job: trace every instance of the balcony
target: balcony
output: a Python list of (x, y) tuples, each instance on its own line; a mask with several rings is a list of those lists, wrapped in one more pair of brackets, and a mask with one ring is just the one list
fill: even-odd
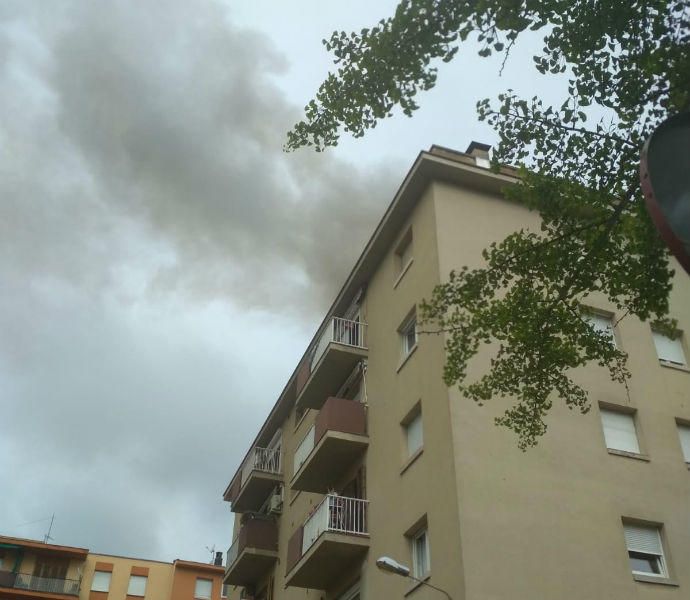
[(316, 417), (315, 422), (295, 452), (294, 457), (294, 474), (291, 484), (293, 489), (319, 493), (326, 493), (356, 461), (366, 449), (369, 442), (366, 430), (366, 415), (365, 406), (359, 402), (333, 397), (329, 397)]
[[(0, 588), (5, 588), (13, 590), (13, 592), (3, 591), (0, 597), (15, 598), (48, 597), (57, 595), (74, 596), (79, 596), (80, 580), (60, 578), (53, 578), (41, 577), (23, 573), (17, 573), (0, 570)], [(33, 594), (30, 592), (40, 592), (40, 594)]]
[(249, 519), (241, 528), (238, 535), (227, 553), (226, 570), (223, 583), (233, 585), (250, 586), (256, 583), (278, 559), (278, 530), (274, 520), (257, 519)]
[(286, 585), (297, 587), (325, 590), (346, 571), (355, 565), (367, 551), (369, 546), (369, 539), (367, 523), (367, 500), (333, 495), (327, 495), (305, 522), (303, 526), (297, 529), (288, 542)]
[(353, 370), (359, 361), (367, 357), (368, 353), (366, 343), (366, 323), (333, 317), (320, 337), (310, 362), (307, 366), (306, 380), (299, 390), (296, 402), (298, 407), (304, 409), (309, 408), (320, 409), (326, 398), (335, 394), (342, 382)]
[(281, 457), (281, 447), (267, 448), (255, 447), (250, 454), (242, 469), (236, 492), (232, 490), (229, 499), (232, 503), (232, 511), (239, 512), (258, 511), (276, 485), (282, 482)]

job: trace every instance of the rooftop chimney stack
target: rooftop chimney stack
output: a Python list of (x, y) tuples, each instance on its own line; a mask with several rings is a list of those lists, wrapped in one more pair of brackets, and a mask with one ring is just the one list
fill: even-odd
[(222, 566), (223, 564), (223, 553), (219, 551), (215, 553), (215, 557), (214, 564), (216, 566)]
[(483, 168), (490, 168), (490, 159), (489, 152), (491, 148), (491, 145), (480, 143), (481, 142), (471, 141), (465, 153), (475, 158), (476, 165)]

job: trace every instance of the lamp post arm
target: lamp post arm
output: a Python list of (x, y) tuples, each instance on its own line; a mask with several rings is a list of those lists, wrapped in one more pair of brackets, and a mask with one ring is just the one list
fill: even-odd
[(453, 600), (449, 593), (442, 589), (431, 584), (426, 581), (417, 578), (411, 575), (407, 575), (408, 578), (413, 580), (417, 582), (422, 585), (426, 586), (435, 590), (445, 595), (448, 600)]

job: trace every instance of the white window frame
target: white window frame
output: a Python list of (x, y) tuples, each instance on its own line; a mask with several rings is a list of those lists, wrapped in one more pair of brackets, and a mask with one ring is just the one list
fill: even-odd
[[(109, 592), (111, 582), (112, 574), (110, 571), (95, 570), (92, 580), (91, 585), (90, 591), (103, 592)], [(105, 584), (101, 583), (97, 586), (97, 579), (100, 578), (99, 575), (107, 580)]]
[[(683, 343), (683, 336), (682, 332), (678, 332), (678, 338), (672, 339), (664, 334), (652, 328), (652, 335), (655, 348), (658, 359), (661, 364), (668, 364), (678, 366), (687, 367), (687, 358)], [(663, 346), (673, 345), (675, 352), (673, 358), (668, 358), (667, 349)]]
[(221, 583), (221, 598), (227, 598), (228, 596), (229, 588), (230, 584)]
[[(147, 584), (148, 576), (136, 575), (130, 574), (128, 586), (127, 595), (131, 595), (135, 596), (144, 597), (146, 593)], [(142, 583), (143, 579), (143, 589), (140, 594), (137, 589), (132, 588), (137, 587), (132, 584)]]
[[(406, 443), (407, 457), (410, 458), (422, 450), (424, 446), (423, 419), (421, 409), (417, 409), (404, 424)], [(412, 447), (411, 442), (416, 441), (410, 433), (417, 434), (418, 440), (418, 444)], [(413, 431), (413, 427), (419, 428)]]
[[(600, 418), (605, 444), (608, 450), (623, 452), (640, 455), (641, 450), (635, 415), (636, 413), (618, 410), (605, 406), (600, 406)], [(616, 445), (613, 440), (616, 435), (624, 440), (627, 434), (629, 442), (634, 438), (634, 444), (628, 444), (625, 448), (625, 443)], [(630, 438), (630, 432), (628, 428), (618, 426), (624, 423), (623, 418), (632, 425), (632, 438)]]
[[(424, 526), (411, 537), (412, 561), (412, 575), (417, 579), (424, 579), (429, 575), (431, 570), (429, 537), (428, 532), (428, 527)], [(421, 569), (422, 565), (419, 564), (418, 555), (418, 545), (423, 537), (424, 539), (424, 558), (426, 570), (422, 571)]]
[[(403, 322), (399, 328), (398, 331), (401, 341), (401, 346), (402, 358), (404, 359), (412, 353), (416, 347), (418, 342), (417, 325), (416, 311), (413, 311)], [(414, 333), (414, 342), (411, 346), (409, 343), (409, 337), (411, 333)]]
[(682, 422), (676, 421), (677, 429), (683, 457), (686, 463), (690, 464), (690, 424)]
[(410, 227), (402, 237), (395, 250), (395, 254), (397, 269), (396, 276), (401, 276), (413, 261), (413, 237), (412, 228)]
[[(646, 525), (624, 521), (624, 535), (626, 542), (626, 548), (630, 559), (631, 552), (645, 556), (658, 558), (658, 561), (660, 573), (654, 573), (646, 571), (638, 571), (631, 568), (632, 575), (639, 575), (647, 577), (653, 577), (661, 579), (667, 579), (669, 575), (663, 544), (663, 540), (661, 534), (661, 526), (657, 525)], [(633, 529), (655, 531), (658, 547), (657, 551), (651, 551), (648, 547), (647, 549), (636, 547), (631, 548), (631, 544), (629, 537), (628, 531)]]
[[(207, 578), (197, 577), (195, 581), (194, 598), (200, 600), (211, 600), (213, 593), (213, 580)], [(203, 590), (199, 589), (201, 583), (208, 586), (208, 595), (203, 595)]]

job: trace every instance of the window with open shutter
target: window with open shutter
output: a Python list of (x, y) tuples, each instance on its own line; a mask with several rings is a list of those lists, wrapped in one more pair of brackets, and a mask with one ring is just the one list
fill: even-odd
[(668, 577), (659, 527), (629, 523), (624, 523), (624, 532), (632, 573), (663, 577)]

